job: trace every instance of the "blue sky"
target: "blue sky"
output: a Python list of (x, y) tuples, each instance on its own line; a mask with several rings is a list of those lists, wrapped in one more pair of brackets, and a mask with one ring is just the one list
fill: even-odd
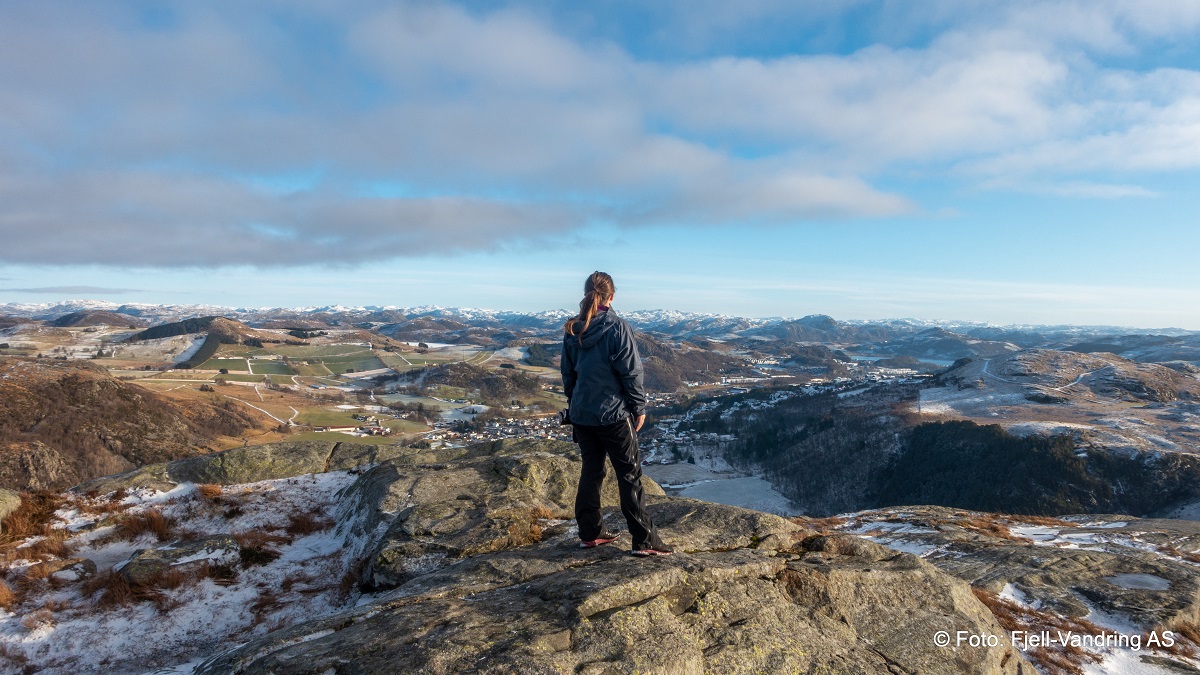
[(905, 2), (857, 0), (635, 3), (495, 2), (48, 2), (0, 5), (0, 302), (51, 302), (68, 298), (255, 306), (442, 304), (532, 310), (573, 307), (586, 274), (601, 268), (617, 278), (619, 306), (766, 316), (824, 313), (843, 319), (907, 317), (1021, 323), (1076, 323), (1200, 329), (1200, 226), (1200, 5), (1189, 1)]

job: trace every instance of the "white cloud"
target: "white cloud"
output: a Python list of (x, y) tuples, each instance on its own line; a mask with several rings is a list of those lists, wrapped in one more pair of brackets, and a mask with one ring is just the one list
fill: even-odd
[[(227, 255), (233, 262), (302, 263), (323, 258), (298, 243), (303, 238), (340, 244), (355, 230), (379, 238), (368, 255), (390, 256), (441, 250), (488, 250), (514, 238), (560, 237), (598, 219), (626, 223), (782, 224), (835, 217), (879, 217), (920, 210), (913, 200), (879, 187), (893, 170), (936, 176), (952, 170), (986, 187), (1042, 185), (1045, 192), (1089, 198), (1145, 195), (1135, 179), (1097, 174), (1182, 170), (1200, 165), (1200, 73), (1179, 69), (1119, 70), (1104, 65), (1102, 56), (1147, 50), (1147, 40), (1190, 40), (1200, 21), (1195, 2), (1083, 2), (932, 3), (920, 12), (897, 4), (838, 0), (820, 5), (804, 26), (874, 6), (905, 35), (936, 26), (936, 35), (920, 44), (878, 44), (847, 55), (721, 56), (650, 60), (612, 41), (574, 39), (534, 9), (473, 12), (446, 4), (173, 4), (167, 27), (146, 27), (133, 5), (53, 2), (5, 5), (0, 13), (0, 235), (11, 242), (0, 258), (126, 264), (146, 244), (164, 264), (212, 264)], [(716, 41), (713, 25), (757, 26), (779, 15), (802, 21), (789, 4), (763, 0), (747, 5), (667, 6), (668, 24)], [(236, 177), (295, 174), (319, 175), (315, 188), (290, 195), (266, 193)], [(365, 199), (359, 185), (383, 181), (406, 185), (417, 197), (397, 200)], [(39, 244), (28, 232), (61, 232), (63, 245)], [(272, 13), (285, 13), (312, 33), (284, 28)], [(213, 235), (241, 242), (235, 251), (204, 239)]]

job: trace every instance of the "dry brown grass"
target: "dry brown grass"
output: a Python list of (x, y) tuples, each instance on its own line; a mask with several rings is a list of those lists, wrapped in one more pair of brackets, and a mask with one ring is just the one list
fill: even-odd
[(1158, 547), (1158, 551), (1164, 554), (1180, 558), (1182, 560), (1193, 563), (1200, 564), (1200, 553), (1192, 552), (1183, 552), (1173, 545), (1163, 545)]
[(6, 643), (0, 643), (0, 659), (5, 660), (20, 668), (25, 667), (21, 672), (37, 672), (29, 670), (28, 659), (24, 654), (12, 648)]
[[(1082, 635), (1101, 635), (1105, 630), (1090, 621), (1045, 612), (1027, 607), (980, 588), (972, 587), (973, 593), (991, 612), (1003, 628), (1010, 633), (1019, 630), (1033, 632), (1044, 630), (1069, 631)], [(1102, 660), (1100, 656), (1074, 646), (1056, 646), (1055, 648), (1037, 647), (1026, 652), (1031, 661), (1046, 675), (1080, 675), (1084, 673), (1083, 664), (1089, 662), (1096, 663)]]
[(281, 608), (283, 605), (279, 598), (272, 592), (268, 589), (260, 591), (250, 609), (254, 617), (254, 625), (259, 625), (265, 622), (268, 615)]
[(998, 520), (984, 516), (969, 516), (952, 522), (964, 529), (984, 535), (1014, 541), (1028, 541), (1028, 539), (1014, 535), (1009, 528), (1007, 524)]
[(133, 505), (120, 503), (120, 500), (113, 500), (101, 498), (78, 497), (71, 500), (72, 505), (76, 507), (81, 513), (101, 516), (115, 513), (119, 513), (128, 509)]
[(242, 567), (246, 568), (258, 565), (268, 564), (279, 558), (281, 553), (270, 544), (285, 543), (289, 540), (284, 536), (257, 531), (244, 531), (233, 535), (239, 546)]
[(95, 606), (102, 609), (112, 609), (142, 602), (152, 602), (159, 611), (169, 611), (180, 605), (165, 593), (207, 578), (215, 579), (218, 583), (229, 578), (229, 571), (205, 565), (190, 573), (171, 568), (142, 583), (132, 584), (125, 575), (110, 569), (84, 581), (83, 590), (84, 597), (90, 597), (98, 594)]
[(1079, 523), (1069, 521), (1054, 517), (1046, 516), (1020, 515), (1004, 515), (1006, 519), (1024, 524), (1048, 527), (1065, 527), (1076, 528), (1080, 526)]
[(171, 538), (174, 523), (156, 509), (148, 509), (140, 513), (124, 516), (118, 526), (118, 533), (121, 538), (133, 539), (146, 533), (153, 533), (158, 541), (165, 541)]
[(204, 499), (209, 500), (213, 500), (219, 497), (223, 494), (223, 489), (221, 485), (215, 484), (202, 484), (197, 486), (197, 494)]
[(795, 523), (809, 530), (815, 531), (821, 534), (828, 534), (844, 526), (849, 521), (845, 518), (836, 516), (821, 518), (813, 518), (802, 516), (798, 516), (791, 519)]
[(28, 613), (22, 617), (21, 622), (22, 626), (29, 630), (33, 630), (42, 626), (53, 625), (53, 613), (46, 609), (40, 609), (35, 611)]
[(21, 505), (6, 517), (0, 530), (0, 543), (14, 542), (38, 535), (48, 535), (53, 531), (54, 513), (66, 500), (61, 494), (50, 492), (38, 492), (34, 493), (20, 493)]
[(20, 603), (20, 596), (12, 588), (9, 584), (0, 579), (0, 608), (11, 611)]
[[(361, 589), (362, 575), (368, 561), (367, 556), (361, 556), (353, 561), (348, 567), (339, 583), (338, 592), (338, 598), (343, 601), (347, 599), (352, 589), (358, 585)], [(291, 578), (290, 577), (284, 581), (286, 585)]]
[(70, 547), (65, 543), (70, 535), (67, 531), (60, 529), (53, 529), (41, 539), (29, 546), (17, 550), (27, 560), (45, 560), (49, 558), (65, 558), (70, 557)]
[(51, 576), (51, 566), (43, 564), (35, 564), (24, 569), (19, 583), (27, 586), (39, 581), (45, 580)]
[(332, 520), (321, 517), (315, 514), (306, 512), (289, 514), (289, 523), (284, 529), (289, 535), (296, 536), (302, 536), (325, 530), (334, 524)]
[[(1200, 651), (1200, 628), (1195, 624), (1184, 622), (1175, 622), (1166, 629), (1174, 633), (1174, 644), (1169, 647), (1163, 646), (1158, 649), (1173, 655), (1188, 658), (1196, 658)], [(1142, 644), (1147, 644), (1150, 638), (1150, 634), (1142, 635)], [(1160, 643), (1164, 632), (1161, 628), (1158, 632)]]
[(540, 505), (533, 508), (531, 512), (532, 517), (537, 520), (564, 520), (571, 519), (575, 516), (564, 509), (555, 510), (543, 505)]
[(513, 509), (497, 515), (508, 518), (507, 540), (499, 544), (499, 548), (510, 548), (527, 546), (541, 541), (544, 535), (544, 531), (539, 522), (541, 514), (548, 510), (543, 507), (537, 507), (526, 510), (522, 509)]

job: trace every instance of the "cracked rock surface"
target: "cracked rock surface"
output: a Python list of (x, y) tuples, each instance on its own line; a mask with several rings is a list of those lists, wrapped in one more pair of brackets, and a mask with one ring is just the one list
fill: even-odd
[[(365, 538), (362, 582), (370, 590), (355, 608), (268, 634), (206, 661), (196, 673), (373, 673), (377, 672), (654, 673), (1032, 673), (1034, 669), (1007, 641), (998, 648), (937, 648), (932, 640), (939, 630), (1005, 635), (990, 612), (976, 599), (967, 583), (918, 558), (847, 534), (817, 535), (784, 518), (739, 508), (667, 496), (647, 479), (648, 507), (665, 540), (678, 551), (674, 556), (645, 559), (630, 557), (628, 533), (612, 545), (581, 551), (570, 516), (579, 467), (576, 447), (566, 443), (522, 440), (443, 450), (384, 449), (356, 460), (352, 445), (328, 448), (320, 461), (345, 468), (361, 462), (364, 472), (340, 496), (341, 526), (348, 541)], [(611, 476), (604, 492), (609, 528), (624, 530)], [(158, 476), (182, 476), (168, 464)]]

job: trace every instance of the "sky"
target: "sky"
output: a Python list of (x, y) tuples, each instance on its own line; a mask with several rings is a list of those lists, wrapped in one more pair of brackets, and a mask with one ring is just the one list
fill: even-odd
[(618, 307), (764, 316), (827, 314), (839, 319), (919, 318), (994, 322), (1200, 328), (1200, 4), (1190, 0), (922, 0), (744, 0), (412, 3), (347, 0), (78, 1), (0, 2), (0, 303), (42, 303), (70, 299), (233, 306), (435, 305), (532, 311), (573, 308), (593, 269), (615, 276)]

